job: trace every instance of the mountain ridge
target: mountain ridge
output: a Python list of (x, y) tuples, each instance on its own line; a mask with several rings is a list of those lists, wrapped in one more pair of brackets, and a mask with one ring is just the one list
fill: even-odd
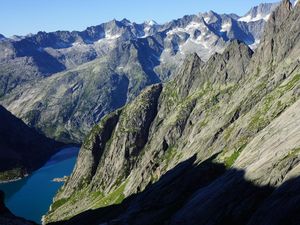
[[(232, 224), (283, 224), (287, 221), (296, 225), (299, 220), (299, 197), (299, 129), (299, 88), (300, 82), (299, 46), (300, 16), (299, 3), (292, 9), (290, 1), (284, 0), (270, 17), (260, 45), (254, 53), (248, 46), (238, 41), (231, 42), (223, 53), (211, 56), (208, 62), (203, 62), (197, 54), (190, 56), (172, 80), (163, 84), (162, 90), (156, 98), (158, 102), (154, 119), (143, 115), (152, 101), (147, 100), (159, 88), (160, 84), (152, 86), (124, 108), (105, 117), (89, 135), (81, 149), (73, 174), (58, 193), (44, 221), (51, 224), (77, 224), (81, 221), (87, 221), (91, 224), (111, 223), (122, 224), (186, 224)], [(108, 132), (104, 125), (108, 119), (115, 119), (112, 132)], [(143, 125), (150, 123), (149, 132), (141, 134), (138, 129)], [(277, 212), (283, 210), (290, 213), (272, 215), (273, 210)], [(84, 172), (81, 168), (85, 165), (87, 159), (90, 163)], [(191, 195), (180, 198), (181, 194), (193, 191)], [(97, 172), (91, 174), (85, 172), (90, 168)], [(105, 140), (98, 139), (104, 135), (110, 136)], [(293, 189), (293, 195), (288, 195)], [(272, 209), (266, 213), (268, 208)]]
[(6, 53), (0, 59), (0, 102), (9, 110), (29, 125), (41, 131), (49, 137), (68, 143), (82, 143), (84, 137), (92, 127), (106, 114), (128, 103), (148, 85), (166, 81), (175, 74), (185, 57), (191, 53), (196, 52), (204, 62), (216, 52), (222, 53), (231, 40), (238, 39), (253, 47), (258, 43), (265, 21), (263, 20), (247, 23), (238, 21), (238, 17), (234, 15), (217, 14), (213, 12), (187, 16), (162, 25), (152, 23), (136, 24), (125, 19), (121, 21), (114, 20), (97, 26), (90, 27), (81, 32), (71, 32), (61, 31), (49, 33), (41, 32), (14, 41), (7, 39), (0, 42), (0, 50)]

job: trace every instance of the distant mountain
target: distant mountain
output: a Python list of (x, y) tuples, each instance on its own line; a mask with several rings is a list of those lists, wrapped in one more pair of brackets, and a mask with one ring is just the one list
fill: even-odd
[(29, 173), (43, 165), (49, 158), (52, 155), (56, 152), (61, 145), (52, 140), (51, 140), (40, 134), (32, 128), (30, 128), (24, 123), (19, 119), (14, 116), (4, 108), (5, 107), (0, 106), (0, 181), (12, 180), (14, 179), (23, 177)]
[(263, 3), (258, 6), (251, 8), (251, 10), (244, 16), (238, 19), (238, 21), (243, 21), (248, 23), (250, 22), (254, 22), (259, 20), (263, 20), (267, 21), (273, 10), (277, 7), (279, 3)]
[[(139, 94), (142, 89), (151, 84), (163, 82), (169, 79), (182, 64), (185, 58), (190, 54), (196, 52), (204, 62), (215, 53), (222, 53), (231, 40), (238, 39), (253, 48), (259, 43), (265, 20), (257, 20), (253, 22), (239, 21), (240, 17), (233, 14), (218, 14), (211, 11), (206, 13), (188, 16), (160, 25), (153, 21), (137, 24), (125, 19), (118, 21), (114, 20), (97, 26), (90, 27), (81, 32), (58, 31), (50, 33), (42, 32), (32, 35), (5, 40), (0, 42), (0, 75), (0, 103), (28, 124), (37, 128), (49, 136), (65, 142), (73, 142), (80, 143), (91, 127), (106, 114), (122, 106)], [(260, 6), (266, 13), (274, 8), (269, 3), (266, 7)]]
[(0, 41), (6, 39), (4, 35), (0, 34)]
[(189, 55), (171, 80), (163, 84), (156, 84), (147, 88), (129, 104), (104, 117), (88, 134), (82, 146), (74, 169), (70, 177), (56, 195), (48, 213), (44, 218), (45, 224), (58, 225), (104, 224), (137, 225), (260, 225), (299, 225), (300, 217), (300, 48), (300, 3), (293, 8), (289, 0), (284, 0), (269, 18), (257, 49), (253, 52), (249, 47), (240, 41), (231, 41), (221, 54), (215, 53), (205, 62), (196, 54)]

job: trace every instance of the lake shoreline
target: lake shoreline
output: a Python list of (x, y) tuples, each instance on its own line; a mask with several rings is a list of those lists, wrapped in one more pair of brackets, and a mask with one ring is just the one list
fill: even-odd
[[(61, 181), (67, 178), (72, 172), (74, 168), (80, 148), (76, 147), (68, 147), (70, 148), (61, 149), (46, 162), (43, 167), (23, 177), (24, 176), (11, 180), (0, 183), (0, 188), (5, 194), (5, 202), (8, 209), (15, 215), (37, 223), (41, 224), (43, 215), (47, 213), (55, 195), (64, 182), (56, 182), (52, 180)], [(30, 207), (26, 206), (30, 205)]]
[(10, 180), (2, 181), (0, 181), (0, 184), (6, 184), (11, 183), (22, 180), (23, 179), (27, 178), (30, 174), (25, 174), (24, 176), (15, 178)]

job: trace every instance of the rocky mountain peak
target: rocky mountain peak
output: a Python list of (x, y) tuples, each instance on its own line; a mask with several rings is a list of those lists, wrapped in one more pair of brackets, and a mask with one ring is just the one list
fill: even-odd
[(279, 5), (276, 3), (263, 3), (259, 5), (250, 9), (250, 11), (240, 18), (237, 20), (244, 22), (254, 22), (259, 20), (263, 20), (267, 21), (270, 15), (270, 13)]
[(124, 17), (121, 21), (121, 23), (122, 23), (128, 26), (132, 25), (131, 21), (125, 18)]
[[(199, 15), (185, 16), (162, 25), (155, 25), (151, 26), (154, 22), (138, 24), (125, 20), (119, 21), (115, 20), (95, 26), (90, 27), (83, 31), (59, 31), (49, 33), (43, 32), (17, 40), (7, 40), (5, 45), (1, 40), (0, 50), (10, 53), (0, 55), (0, 69), (0, 95), (6, 97), (1, 99), (1, 103), (32, 126), (37, 127), (49, 136), (62, 140), (80, 142), (89, 129), (106, 113), (114, 110), (137, 95), (143, 88), (160, 80), (165, 81), (174, 75), (186, 57), (194, 51), (205, 63), (215, 53), (222, 53), (230, 40), (238, 39), (249, 45), (258, 43), (265, 23), (264, 20), (248, 23), (240, 22), (236, 15), (218, 14), (212, 11)], [(119, 96), (121, 91), (123, 97), (105, 98), (108, 92), (103, 90), (109, 90)], [(58, 107), (49, 112), (45, 107), (45, 102), (53, 104)], [(89, 101), (83, 101), (80, 96), (85, 96), (87, 92)], [(38, 84), (31, 86), (30, 82), (35, 81), (39, 79)], [(63, 98), (66, 105), (56, 103)], [(134, 43), (136, 48), (128, 47), (128, 43)], [(36, 101), (31, 101), (34, 94)], [(64, 93), (55, 90), (66, 90)], [(33, 87), (28, 89), (25, 85)], [(88, 88), (86, 84), (92, 84)], [(71, 98), (65, 98), (66, 94)], [(58, 121), (53, 123), (53, 119)], [(41, 121), (45, 119), (50, 121)]]
[(176, 84), (177, 89), (178, 87), (179, 96), (183, 97), (187, 96), (197, 89), (202, 86), (206, 83), (210, 83), (216, 85), (216, 86), (229, 84), (236, 83), (242, 79), (245, 76), (246, 68), (248, 65), (253, 54), (253, 51), (247, 45), (240, 41), (234, 40), (229, 43), (229, 44), (222, 54), (216, 53), (205, 63), (201, 59), (196, 53), (189, 55), (186, 59), (183, 65), (178, 73), (175, 78)]
[[(264, 32), (262, 36), (262, 44), (258, 48), (255, 55), (256, 61), (255, 59), (253, 63), (253, 68), (260, 64), (262, 68), (271, 69), (278, 62), (285, 58), (290, 53), (293, 48), (296, 49), (298, 39), (297, 34), (299, 27), (298, 25), (292, 26), (281, 25), (289, 23), (292, 24), (296, 24), (295, 22), (300, 20), (299, 15), (299, 11), (297, 10), (297, 6), (293, 8), (292, 3), (288, 0), (283, 0), (277, 8), (272, 12), (268, 21), (265, 28)], [(287, 33), (295, 38), (286, 38)]]
[(207, 69), (206, 73), (209, 74), (209, 78), (212, 83), (216, 83), (217, 82), (222, 84), (231, 83), (237, 83), (245, 75), (246, 69), (248, 65), (253, 54), (253, 52), (248, 45), (239, 40), (235, 40), (230, 42), (230, 43), (221, 55), (217, 53), (209, 59), (206, 65), (206, 69)]
[[(300, 97), (300, 65), (295, 63), (299, 57), (299, 45), (300, 17), (298, 10), (288, 12), (284, 21), (275, 23), (263, 39), (254, 59), (252, 50), (241, 41), (231, 41), (221, 53), (215, 53), (204, 63), (197, 54), (189, 55), (174, 80), (165, 83), (162, 88), (153, 85), (131, 103), (105, 118), (93, 129), (81, 151), (74, 172), (57, 195), (49, 213), (45, 218), (46, 223), (75, 217), (61, 224), (82, 224), (89, 219), (92, 224), (114, 223), (139, 225), (162, 224), (220, 225), (229, 224), (287, 224), (298, 225), (299, 217), (299, 197), (300, 135), (299, 117)], [(283, 3), (277, 11), (284, 15), (290, 8)], [(86, 164), (95, 172), (91, 180), (86, 172)], [(118, 117), (116, 123), (107, 123), (108, 119)], [(272, 68), (267, 74), (263, 73), (271, 64)], [(93, 158), (93, 151), (98, 155)], [(253, 70), (248, 71), (250, 65)]]
[(145, 24), (150, 26), (154, 26), (159, 24), (155, 21), (153, 20), (149, 20), (144, 22), (146, 23)]
[[(276, 9), (276, 10), (272, 12), (270, 18), (268, 22), (268, 26), (269, 28), (270, 24), (273, 24), (277, 26), (284, 22), (287, 17), (292, 9), (292, 3), (288, 0), (283, 0), (280, 4)], [(267, 29), (266, 30), (267, 32)]]

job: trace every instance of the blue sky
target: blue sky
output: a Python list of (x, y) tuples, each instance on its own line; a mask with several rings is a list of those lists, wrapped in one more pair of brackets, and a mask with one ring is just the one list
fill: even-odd
[(0, 33), (6, 36), (17, 35), (23, 35), (40, 31), (71, 30), (84, 30), (87, 26), (96, 25), (114, 19), (121, 19), (126, 18), (132, 21), (139, 22), (152, 19), (160, 23), (166, 22), (172, 19), (175, 19), (187, 14), (192, 14), (213, 10), (219, 13), (235, 13), (239, 15), (245, 14), (251, 7), (263, 2), (277, 2), (277, 0), (0, 0)]

